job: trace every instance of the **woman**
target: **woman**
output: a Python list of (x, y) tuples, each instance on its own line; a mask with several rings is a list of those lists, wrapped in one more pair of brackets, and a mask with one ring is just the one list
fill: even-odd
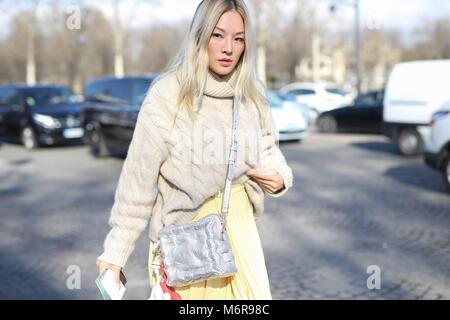
[[(173, 289), (184, 299), (272, 299), (265, 262), (255, 220), (263, 211), (264, 193), (277, 198), (282, 195), (292, 186), (292, 172), (276, 144), (276, 133), (263, 85), (257, 81), (255, 66), (255, 39), (247, 8), (243, 0), (202, 0), (197, 9), (184, 44), (170, 67), (153, 82), (140, 111), (133, 136), (120, 177), (109, 222), (112, 228), (105, 240), (103, 254), (98, 257), (97, 264), (101, 273), (106, 267), (112, 269), (119, 284), (119, 274), (133, 250), (135, 241), (150, 221), (150, 240), (149, 267), (154, 259), (152, 250), (157, 240), (158, 231), (165, 226), (192, 222), (212, 212), (220, 213), (220, 192), (223, 188), (226, 175), (227, 153), (231, 140), (230, 134), (233, 98), (240, 103), (239, 115), (238, 150), (227, 222), (227, 230), (239, 273), (229, 277), (209, 280)], [(150, 283), (154, 285), (155, 279), (150, 272)]]

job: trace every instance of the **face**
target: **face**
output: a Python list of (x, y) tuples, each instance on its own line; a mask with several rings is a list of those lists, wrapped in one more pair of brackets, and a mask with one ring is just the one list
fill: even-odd
[(227, 75), (233, 71), (237, 65), (245, 49), (245, 29), (243, 20), (240, 14), (235, 11), (228, 11), (221, 16), (211, 36), (208, 47), (209, 67), (213, 72), (222, 77)]

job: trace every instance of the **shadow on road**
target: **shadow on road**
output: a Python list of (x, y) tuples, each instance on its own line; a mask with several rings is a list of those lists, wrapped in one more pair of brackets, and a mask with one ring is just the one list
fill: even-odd
[[(271, 272), (271, 284), (274, 290), (287, 299), (325, 299), (424, 299), (431, 287), (427, 282), (414, 277), (406, 267), (402, 274), (402, 263), (409, 264), (394, 257), (398, 255), (408, 257), (408, 261), (415, 260), (430, 274), (448, 277), (446, 258), (447, 246), (444, 238), (436, 236), (441, 224), (448, 219), (441, 216), (431, 219), (429, 212), (410, 214), (408, 208), (403, 209), (403, 203), (386, 201), (382, 209), (370, 210), (379, 207), (380, 198), (345, 196), (348, 189), (340, 196), (330, 198), (315, 191), (327, 189), (302, 185), (282, 200), (272, 198), (269, 205), (270, 214), (276, 216), (275, 220), (281, 222), (276, 228), (281, 228), (282, 237), (298, 245), (270, 247), (268, 265)], [(375, 263), (383, 270), (382, 286), (383, 290), (368, 290), (365, 282), (369, 276), (366, 272), (366, 267)], [(404, 219), (409, 223), (396, 228), (392, 225), (388, 215), (395, 212), (396, 219)], [(318, 238), (320, 233), (327, 237), (333, 234), (336, 240), (327, 244)], [(283, 283), (282, 277), (290, 277), (293, 285), (280, 288), (276, 283)], [(365, 191), (368, 195), (375, 194), (377, 186), (367, 186)], [(349, 181), (349, 185), (356, 185), (364, 183), (356, 178)], [(391, 191), (393, 200), (401, 197), (403, 193)], [(398, 270), (387, 269), (399, 260)], [(381, 212), (387, 213), (385, 219), (377, 215)], [(293, 214), (292, 207), (298, 207), (298, 214)], [(306, 259), (293, 258), (298, 256), (307, 257)], [(415, 168), (407, 168), (410, 174)], [(303, 205), (298, 204), (298, 197)], [(441, 292), (435, 291), (436, 297)], [(281, 260), (284, 267), (279, 266)]]
[(428, 191), (432, 191), (441, 193), (446, 194), (445, 186), (442, 180), (442, 177), (440, 173), (432, 170), (425, 166), (426, 165), (417, 164), (415, 165), (407, 165), (395, 167), (389, 169), (385, 171), (384, 176), (395, 179), (397, 181), (403, 184), (415, 187), (424, 190)]
[(384, 142), (374, 141), (372, 142), (359, 142), (351, 143), (351, 146), (362, 149), (370, 151), (388, 154), (400, 156), (400, 155), (395, 146), (395, 145), (389, 142)]
[[(31, 300), (64, 299), (64, 294), (58, 290), (56, 290), (50, 286), (50, 282), (46, 279), (45, 274), (40, 274), (21, 259), (15, 256), (15, 254), (9, 250), (8, 251), (0, 250), (0, 254), (2, 258), (0, 261), (0, 270), (2, 277), (0, 280), (0, 300), (14, 300), (18, 299), (25, 300)], [(29, 285), (31, 281), (33, 285)]]
[(20, 166), (25, 165), (31, 162), (32, 162), (31, 158), (23, 158), (25, 159), (21, 159), (15, 160), (10, 162), (10, 165), (15, 166)]
[[(38, 146), (40, 147), (37, 149), (50, 150), (56, 148), (56, 149), (61, 148), (80, 147), (86, 145), (81, 141), (77, 140), (71, 141), (70, 140), (63, 144), (47, 145)], [(0, 138), (0, 146), (2, 146), (7, 147), (5, 146), (10, 145), (24, 148), (25, 151), (25, 148), (21, 142), (3, 139)]]

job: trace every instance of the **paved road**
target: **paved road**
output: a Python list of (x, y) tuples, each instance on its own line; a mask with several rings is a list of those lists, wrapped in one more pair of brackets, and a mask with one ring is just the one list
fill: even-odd
[[(264, 247), (274, 299), (450, 299), (450, 196), (446, 194), (439, 174), (424, 166), (421, 158), (405, 158), (397, 154), (392, 145), (383, 137), (371, 135), (323, 135), (312, 133), (304, 142), (281, 145), (295, 176), (294, 187), (284, 198), (267, 200), (265, 214), (257, 221)], [(107, 222), (123, 160), (114, 158), (96, 160), (89, 155), (85, 146), (47, 148), (29, 152), (17, 145), (2, 144), (0, 151), (0, 299), (100, 299), (94, 283), (96, 272), (95, 259), (101, 251), (103, 239), (109, 229)], [(148, 278), (146, 269), (148, 240), (143, 232), (126, 267), (129, 280), (125, 299), (146, 299), (149, 294)], [(380, 289), (368, 290), (367, 283), (369, 266), (378, 266), (380, 273)], [(73, 270), (81, 272), (80, 289), (68, 289), (67, 282)], [(69, 281), (69, 287), (77, 286), (77, 282)]]

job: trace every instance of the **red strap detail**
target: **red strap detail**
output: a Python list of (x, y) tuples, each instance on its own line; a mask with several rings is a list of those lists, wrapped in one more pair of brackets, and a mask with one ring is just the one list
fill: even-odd
[(177, 293), (175, 291), (173, 288), (173, 287), (167, 285), (166, 280), (167, 280), (167, 276), (164, 270), (164, 265), (161, 261), (160, 268), (163, 279), (160, 283), (163, 293), (169, 293), (171, 300), (181, 300), (181, 296)]

